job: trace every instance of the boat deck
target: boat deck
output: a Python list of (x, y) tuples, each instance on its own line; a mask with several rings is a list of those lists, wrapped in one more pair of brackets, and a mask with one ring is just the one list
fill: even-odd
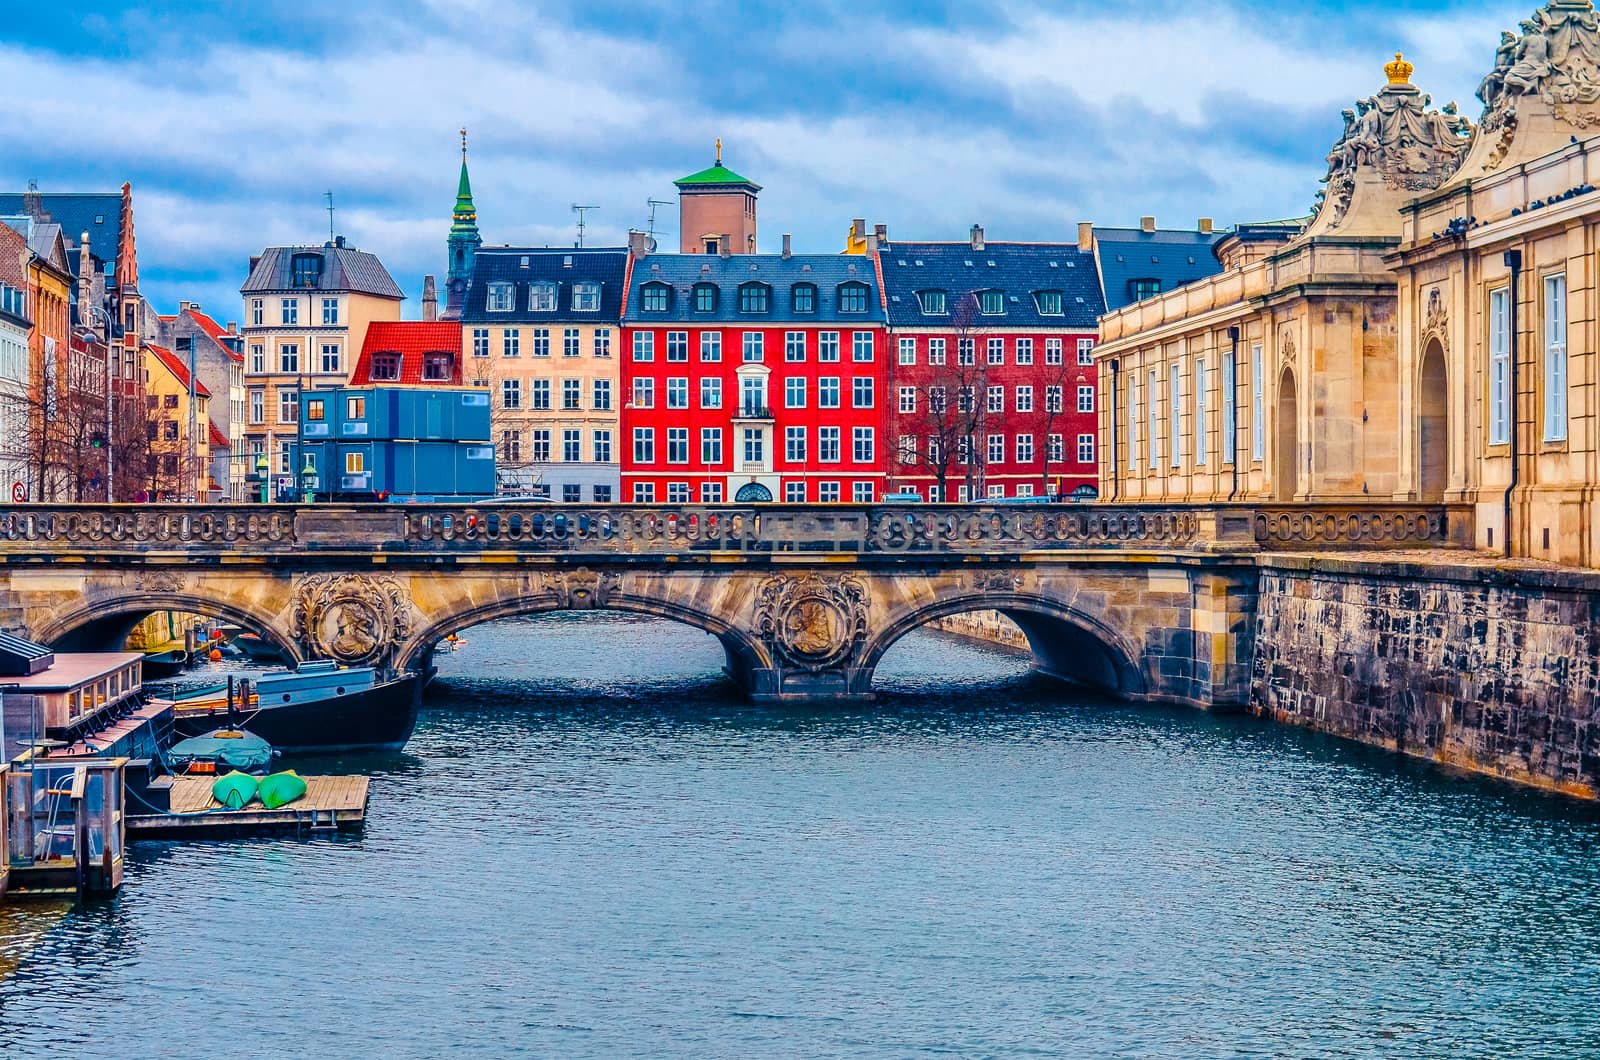
[(171, 708), (170, 702), (151, 700), (128, 716), (89, 736), (82, 737), (70, 744), (48, 751), (45, 757), (53, 760), (89, 757), (149, 757), (149, 749), (138, 747), (131, 748), (123, 746), (147, 743), (153, 747), (155, 737), (153, 729), (148, 734), (142, 731), (155, 725)]
[(210, 796), (214, 777), (173, 777), (154, 780), (151, 786), (163, 786), (169, 789), (171, 813), (157, 813), (131, 799), (126, 825), (129, 838), (230, 836), (283, 832), (319, 834), (359, 830), (364, 824), (369, 795), (370, 778), (351, 775), (347, 776), (304, 776), (308, 791), (301, 799), (277, 809), (268, 809), (257, 802), (238, 810), (224, 808)]

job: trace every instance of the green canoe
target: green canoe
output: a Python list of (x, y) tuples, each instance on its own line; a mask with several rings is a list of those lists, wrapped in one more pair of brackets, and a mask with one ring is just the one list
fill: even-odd
[(259, 782), (259, 794), (262, 804), (268, 809), (275, 809), (298, 800), (306, 794), (307, 788), (306, 781), (291, 769), (264, 777)]
[(235, 770), (216, 779), (212, 786), (212, 798), (224, 807), (234, 809), (241, 809), (257, 796), (258, 780), (252, 776)]

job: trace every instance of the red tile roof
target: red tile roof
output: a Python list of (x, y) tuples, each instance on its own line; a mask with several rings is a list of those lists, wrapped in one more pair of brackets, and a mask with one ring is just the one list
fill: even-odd
[[(462, 386), (462, 328), (458, 322), (391, 321), (372, 323), (369, 327), (351, 381), (353, 385), (372, 385)], [(452, 357), (449, 378), (444, 380), (431, 380), (422, 378), (424, 353), (446, 352)], [(399, 379), (373, 380), (371, 376), (373, 357), (379, 353), (397, 353), (401, 358)]]
[[(168, 370), (174, 375), (182, 386), (187, 389), (190, 385), (189, 374), (186, 364), (170, 351), (162, 347), (151, 344), (148, 347)], [(194, 385), (197, 394), (209, 398), (211, 392), (196, 378)]]
[(242, 363), (244, 359), (242, 353), (235, 352), (227, 343), (226, 338), (231, 336), (229, 332), (208, 315), (194, 308), (190, 308), (186, 311), (198, 326), (224, 350), (234, 361)]
[(212, 448), (231, 449), (231, 443), (227, 436), (222, 432), (214, 421), (208, 419), (210, 442)]

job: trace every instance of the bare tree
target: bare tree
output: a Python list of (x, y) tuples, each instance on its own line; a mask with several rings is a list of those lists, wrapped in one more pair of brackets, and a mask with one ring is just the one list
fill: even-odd
[[(496, 448), (496, 474), (513, 478), (521, 485), (530, 462), (531, 438), (526, 436), (527, 414), (521, 409), (505, 408), (504, 374), (498, 370), (493, 358), (470, 356), (464, 375), (467, 385), (484, 389), (489, 398), (490, 416), (490, 437)], [(519, 391), (519, 402), (531, 401), (531, 395)]]
[[(1075, 351), (1063, 349), (1059, 364), (1052, 364), (1047, 360), (1042, 373), (1043, 399), (1039, 415), (1040, 435), (1044, 444), (1044, 452), (1041, 464), (1040, 494), (1050, 494), (1050, 474), (1052, 463), (1052, 449), (1050, 441), (1055, 425), (1065, 419), (1067, 402), (1076, 400), (1075, 394), (1069, 396), (1068, 385), (1077, 368)], [(1063, 441), (1062, 463), (1066, 463), (1065, 439)]]
[(938, 361), (932, 353), (926, 369), (918, 373), (916, 405), (919, 411), (905, 425), (914, 427), (927, 444), (920, 451), (899, 453), (896, 458), (934, 476), (941, 500), (951, 500), (950, 482), (955, 468), (971, 500), (983, 491), (988, 452), (982, 442), (992, 416), (987, 407), (989, 367), (985, 353), (977, 348), (977, 294), (969, 291), (957, 297), (951, 309), (951, 341)]

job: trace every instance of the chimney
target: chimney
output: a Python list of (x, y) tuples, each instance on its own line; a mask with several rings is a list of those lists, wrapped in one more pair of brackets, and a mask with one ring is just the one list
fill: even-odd
[(1093, 251), (1094, 241), (1094, 222), (1084, 221), (1078, 223), (1078, 248), (1080, 252), (1087, 253)]
[(78, 272), (78, 292), (80, 322), (92, 328), (94, 323), (93, 319), (82, 319), (88, 312), (92, 297), (91, 280), (93, 265), (89, 245), (89, 234), (85, 229), (80, 236)]
[(238, 323), (230, 320), (226, 325), (226, 332), (230, 335), (238, 335)]
[(969, 238), (971, 249), (975, 251), (983, 251), (985, 246), (984, 239), (984, 231), (981, 225), (973, 224), (969, 232)]
[(1156, 231), (1156, 218), (1151, 215), (1141, 216), (1141, 230), (1146, 233), (1152, 233)]
[(630, 255), (635, 258), (643, 258), (654, 251), (656, 244), (647, 232), (635, 230), (630, 230), (628, 234), (628, 243)]
[(1198, 231), (1203, 235), (1212, 235), (1214, 231), (1214, 222), (1212, 218), (1206, 217), (1201, 217), (1198, 222)]
[(438, 318), (438, 301), (436, 291), (435, 277), (430, 274), (424, 276), (421, 303), (423, 322), (436, 322)]
[(180, 300), (179, 305), (179, 314), (190, 311), (198, 311), (200, 308), (199, 304), (188, 301)]
[(865, 236), (865, 253), (869, 255), (873, 255), (877, 253), (879, 249), (879, 239), (877, 233), (873, 232)]
[(850, 231), (850, 240), (852, 243), (864, 240), (866, 227), (866, 223), (864, 218), (857, 218), (852, 220)]
[(257, 255), (251, 255), (248, 260), (248, 273), (252, 273), (259, 263), (261, 259), (261, 257)]
[(880, 247), (887, 246), (889, 242), (887, 228), (887, 224), (876, 224), (874, 227), (874, 233)]
[(719, 236), (718, 241), (718, 251), (721, 258), (728, 259), (731, 255), (731, 235), (724, 233)]
[(781, 255), (783, 259), (788, 260), (792, 255), (792, 250), (791, 246), (792, 238), (790, 233), (784, 233), (782, 236), (782, 250)]

